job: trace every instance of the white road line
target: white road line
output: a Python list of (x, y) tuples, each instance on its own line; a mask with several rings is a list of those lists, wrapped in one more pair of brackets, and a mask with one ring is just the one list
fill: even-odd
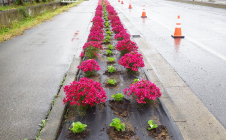
[[(196, 44), (200, 47), (209, 52), (225, 61), (226, 61), (226, 57), (223, 55), (211, 49), (199, 42), (194, 39), (191, 38), (187, 36), (185, 36), (185, 38)], [(171, 28), (155, 19), (151, 18), (150, 19), (152, 20), (163, 26), (169, 30), (174, 32), (174, 29)]]

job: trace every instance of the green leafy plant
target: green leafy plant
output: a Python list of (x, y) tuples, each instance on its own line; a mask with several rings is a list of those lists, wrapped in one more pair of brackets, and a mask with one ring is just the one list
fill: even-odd
[(110, 36), (108, 34), (105, 38), (105, 41), (103, 42), (108, 43), (110, 42)]
[(86, 124), (82, 124), (82, 123), (78, 121), (79, 122), (76, 122), (72, 123), (72, 128), (68, 128), (74, 132), (72, 133), (80, 133), (84, 131), (85, 131), (85, 127), (87, 127), (87, 125)]
[(153, 129), (158, 127), (158, 125), (153, 123), (155, 122), (153, 120), (149, 120), (148, 123), (150, 127), (146, 128), (149, 130)]
[(116, 127), (114, 128), (118, 131), (123, 130), (121, 131), (125, 131), (125, 124), (123, 123), (120, 124), (121, 120), (120, 119), (116, 117), (117, 118), (112, 119), (112, 123), (111, 121), (110, 126)]
[(141, 81), (138, 79), (134, 79), (133, 85), (134, 84), (138, 81)]
[(106, 39), (110, 39), (110, 36), (108, 35), (104, 38)]
[(105, 39), (104, 43), (109, 43), (111, 41), (109, 39)]
[(106, 28), (106, 31), (110, 31), (110, 28)]
[(115, 85), (116, 81), (115, 79), (109, 79), (108, 82), (110, 85)]
[(108, 20), (105, 24), (105, 25), (108, 29), (110, 26)]
[(112, 55), (114, 53), (110, 50), (106, 50), (107, 54), (105, 55)]
[(112, 62), (116, 59), (114, 57), (107, 57), (109, 62)]
[(117, 71), (116, 70), (113, 66), (112, 66), (108, 66), (108, 72), (112, 73)]
[(108, 50), (109, 49), (111, 50), (115, 48), (110, 44), (108, 46)]
[(111, 31), (107, 31), (106, 33), (110, 36), (111, 35)]
[(122, 93), (120, 93), (110, 96), (115, 99), (114, 100), (118, 101), (122, 101), (122, 100), (124, 96)]

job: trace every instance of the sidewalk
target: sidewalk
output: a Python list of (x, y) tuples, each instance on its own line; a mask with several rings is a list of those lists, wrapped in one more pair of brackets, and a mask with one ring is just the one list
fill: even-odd
[[(78, 5), (48, 21), (28, 30), (22, 35), (10, 40), (0, 43), (0, 81), (1, 79), (0, 88), (0, 140), (7, 140), (30, 139), (35, 139), (39, 131), (40, 126), (39, 126), (46, 117), (48, 113), (55, 96), (58, 92), (62, 80), (68, 70), (71, 66), (72, 60), (78, 58), (82, 48), (86, 40), (94, 10), (97, 4), (97, 0), (90, 1), (85, 1)], [(61, 105), (63, 104), (62, 100), (57, 104)]]

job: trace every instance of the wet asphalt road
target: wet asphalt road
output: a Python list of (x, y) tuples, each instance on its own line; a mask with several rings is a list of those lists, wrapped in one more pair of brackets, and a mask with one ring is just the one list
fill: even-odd
[[(110, 0), (111, 4), (127, 17), (130, 22), (135, 26), (150, 43), (154, 47), (159, 51), (159, 52), (175, 70), (216, 118), (226, 127), (226, 73), (226, 9), (221, 9), (196, 5), (160, 0), (151, 1), (141, 0), (132, 0), (132, 9), (128, 9), (129, 4), (128, 0), (124, 1), (124, 4), (121, 4), (115, 0)], [(173, 35), (178, 15), (181, 15), (182, 33), (185, 37), (184, 39), (175, 40), (170, 36)], [(141, 19), (142, 7), (145, 3), (147, 18), (145, 19)], [(182, 92), (180, 96), (184, 96)]]
[(74, 56), (77, 52), (78, 47), (82, 47), (88, 36), (87, 32), (95, 9), (97, 4), (97, 0), (87, 2), (83, 1), (80, 5), (69, 10), (55, 17), (51, 20), (43, 23), (34, 28), (25, 31), (24, 35), (19, 36), (0, 44), (0, 140), (6, 140), (33, 139), (37, 136), (39, 127), (38, 124), (41, 124), (41, 120), (45, 119), (49, 109), (50, 109), (51, 103), (57, 93), (62, 80), (65, 74), (69, 68)]

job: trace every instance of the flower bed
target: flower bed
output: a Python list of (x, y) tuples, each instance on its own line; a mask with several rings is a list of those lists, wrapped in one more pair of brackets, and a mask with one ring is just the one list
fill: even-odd
[[(118, 17), (117, 13), (107, 0), (103, 1), (99, 0), (96, 10), (94, 18), (92, 19), (93, 25), (90, 30), (90, 34), (88, 37), (87, 43), (84, 44), (83, 51), (80, 56), (83, 58), (83, 62), (77, 67), (82, 70), (77, 75), (78, 82), (74, 81), (69, 85), (64, 87), (66, 94), (66, 98), (62, 101), (65, 103), (69, 103), (68, 111), (65, 115), (65, 123), (59, 139), (73, 139), (72, 130), (75, 130), (71, 122), (77, 122), (80, 124), (86, 126), (90, 129), (89, 134), (86, 132), (86, 139), (136, 139), (154, 139), (151, 137), (164, 137), (167, 139), (173, 134), (171, 129), (168, 134), (167, 129), (152, 128), (152, 126), (157, 126), (153, 121), (162, 127), (160, 119), (164, 119), (164, 128), (173, 128), (171, 122), (165, 120), (168, 120), (166, 113), (159, 113), (164, 111), (157, 99), (162, 95), (159, 88), (154, 83), (150, 82), (145, 73), (141, 68), (144, 67), (143, 57), (138, 51), (138, 46), (131, 40), (129, 35)], [(107, 36), (113, 36), (113, 39), (109, 40), (108, 45), (104, 44)], [(81, 110), (80, 106), (85, 106), (87, 110)], [(129, 96), (123, 97), (122, 93)], [(93, 76), (89, 77), (91, 72)], [(152, 122), (151, 126), (148, 122)], [(158, 133), (154, 131), (158, 129)], [(119, 122), (117, 118), (121, 119)], [(87, 108), (88, 105), (91, 108)]]

